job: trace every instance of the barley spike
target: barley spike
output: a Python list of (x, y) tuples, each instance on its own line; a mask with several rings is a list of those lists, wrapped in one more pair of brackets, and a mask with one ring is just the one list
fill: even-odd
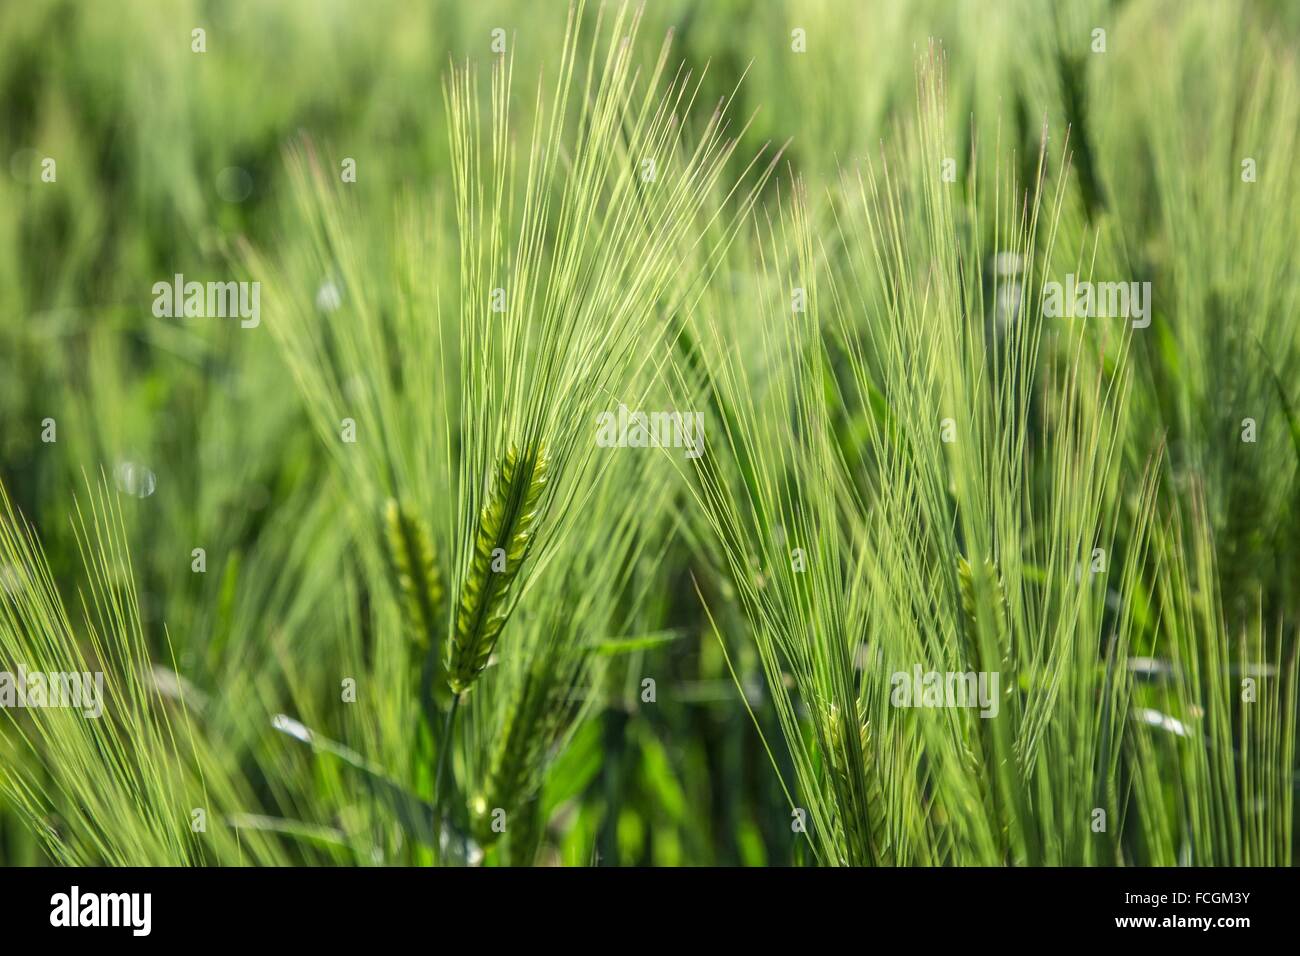
[(439, 619), (444, 595), (442, 582), (438, 571), (432, 537), (426, 524), (414, 509), (393, 499), (388, 499), (385, 509), (385, 538), (403, 602), (403, 609), (408, 627), (421, 649), (436, 651), (440, 633)]
[(510, 589), (530, 548), (539, 505), (548, 480), (546, 451), (539, 446), (521, 451), (513, 444), (502, 461), (490, 498), (480, 513), (472, 558), (461, 589), (455, 630), (447, 646), (447, 680), (454, 694), (465, 693), (486, 666), (511, 609)]
[[(995, 640), (1001, 658), (1000, 665), (1004, 671), (1010, 669), (1007, 626), (1009, 618), (1006, 594), (998, 567), (991, 559), (985, 559), (983, 563), (985, 572), (993, 590), (994, 605)], [(965, 556), (958, 556), (958, 575), (961, 603), (968, 640), (975, 655), (975, 661), (979, 661), (977, 633), (978, 616), (973, 569)]]
[[(867, 859), (881, 866), (893, 865), (893, 856), (885, 816), (884, 798), (879, 769), (875, 762), (869, 726), (859, 702), (857, 710), (857, 734), (845, 721), (837, 704), (830, 704), (827, 719), (827, 735), (829, 747), (829, 764), (841, 793), (839, 809), (847, 843), (853, 854), (848, 861), (851, 865), (859, 865)], [(851, 749), (856, 745), (860, 755), (856, 765)], [(865, 821), (859, 816), (865, 809)], [(855, 780), (861, 780), (861, 791)]]

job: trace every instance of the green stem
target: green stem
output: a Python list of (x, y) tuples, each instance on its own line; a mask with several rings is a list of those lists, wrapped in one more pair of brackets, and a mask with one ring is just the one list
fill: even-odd
[(437, 808), (439, 804), (441, 795), (441, 784), (446, 763), (447, 754), (451, 748), (451, 735), (454, 725), (454, 721), (462, 695), (457, 693), (453, 698), (444, 726), (435, 776), (434, 797), (434, 803)]
[(462, 694), (455, 694), (447, 714), (441, 738), (438, 744), (439, 748), (438, 762), (435, 774), (433, 801), (435, 818), (434, 823), (435, 845), (434, 850), (440, 865), (442, 854), (443, 811), (441, 805), (441, 791), (443, 775), (447, 764), (447, 757), (452, 745), (451, 737), (454, 726), (454, 722)]

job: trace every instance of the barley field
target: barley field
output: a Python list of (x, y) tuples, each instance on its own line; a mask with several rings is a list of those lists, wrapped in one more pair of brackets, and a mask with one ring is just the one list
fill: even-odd
[(584, 0), (23, 1), (0, 4), (0, 820), (0, 864), (11, 866), (1291, 866), (1296, 842), (1297, 626), (1300, 622), (1300, 141), (1300, 7), (1288, 0)]

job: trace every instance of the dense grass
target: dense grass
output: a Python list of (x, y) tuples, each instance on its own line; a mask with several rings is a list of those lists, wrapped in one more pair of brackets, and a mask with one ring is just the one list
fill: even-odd
[[(1300, 619), (1300, 205), (1292, 170), (1300, 112), (1296, 8), (1284, 2), (673, 2), (621, 5), (299, 2), (253, 4), (29, 2), (0, 8), (0, 570), (0, 670), (104, 671), (106, 714), (7, 708), (0, 722), (0, 863), (1089, 865), (1290, 864), (1295, 843), (1297, 624)], [(179, 272), (189, 280), (261, 282), (261, 320), (154, 317), (152, 287)], [(914, 669), (997, 674), (996, 713), (896, 705), (892, 675)], [(1150, 283), (1149, 320), (1050, 315), (1042, 290), (1065, 279)], [(602, 447), (598, 422), (621, 408), (701, 414), (704, 448)]]

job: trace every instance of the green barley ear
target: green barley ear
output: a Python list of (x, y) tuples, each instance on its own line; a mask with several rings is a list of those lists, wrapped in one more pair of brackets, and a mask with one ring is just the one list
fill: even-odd
[(860, 726), (860, 743), (863, 753), (863, 759), (866, 770), (867, 790), (868, 822), (871, 834), (872, 846), (878, 866), (894, 866), (895, 862), (887, 826), (880, 768), (875, 759), (869, 724), (864, 720)]
[[(472, 801), (473, 832), (480, 845), (487, 846), (497, 841), (499, 834), (492, 829), (491, 813), (498, 808), (505, 810), (511, 821), (517, 821), (534, 801), (547, 748), (558, 738), (571, 711), (565, 702), (569, 687), (558, 683), (546, 672), (555, 665), (553, 659), (548, 656), (538, 660), (518, 697), (509, 703), (489, 764), (484, 788)], [(515, 851), (521, 850), (527, 842), (511, 837)]]
[(472, 561), (461, 589), (456, 627), (447, 651), (447, 678), (452, 691), (458, 695), (465, 692), (485, 667), (511, 609), (510, 589), (529, 549), (539, 505), (548, 480), (548, 461), (543, 447), (535, 446), (522, 451), (512, 445), (502, 462), (489, 501), (480, 513)]
[[(1006, 595), (1002, 579), (996, 564), (990, 559), (984, 559), (984, 572), (993, 589), (995, 603), (994, 617), (997, 628), (996, 635), (997, 646), (1004, 666), (1009, 666), (1009, 654), (1007, 624), (1009, 617)], [(978, 616), (973, 572), (970, 564), (964, 556), (958, 556), (958, 576), (961, 602), (966, 632), (973, 648), (978, 648), (977, 635)], [(974, 659), (979, 660), (978, 653)]]
[(424, 651), (437, 650), (440, 634), (439, 622), (444, 592), (438, 570), (432, 536), (426, 523), (412, 508), (390, 498), (385, 506), (384, 525), (386, 542), (403, 602), (403, 609), (407, 624), (418, 646)]
[[(844, 720), (838, 704), (832, 703), (827, 714), (827, 734), (829, 750), (829, 764), (843, 793), (841, 800), (841, 812), (847, 844), (861, 854), (864, 846), (871, 862), (879, 866), (892, 866), (893, 860), (885, 815), (884, 796), (878, 767), (875, 763), (869, 724), (859, 702), (855, 734), (851, 722)], [(855, 745), (860, 753), (860, 769), (856, 768), (851, 750)], [(865, 802), (865, 820), (855, 804)], [(860, 778), (863, 790), (859, 793), (855, 782)], [(864, 859), (850, 859), (851, 864), (860, 865)]]
[(521, 795), (526, 791), (527, 780), (534, 763), (533, 749), (543, 736), (534, 726), (525, 726), (526, 721), (521, 719), (522, 701), (517, 700), (510, 702), (502, 731), (489, 763), (486, 783), (481, 793), (475, 797), (471, 805), (473, 833), (482, 846), (496, 842), (498, 833), (492, 829), (491, 813), (498, 807), (513, 815)]
[[(1002, 844), (1002, 852), (1006, 854), (1009, 825), (1005, 822), (1007, 810), (1001, 806), (995, 779), (989, 776), (992, 761), (996, 760), (995, 742), (987, 721), (977, 721), (978, 732), (971, 742), (963, 745), (962, 756), (973, 779), (981, 802), (997, 825)], [(1009, 684), (1015, 678), (1015, 671), (1011, 664), (1009, 638), (1009, 613), (1004, 585), (996, 562), (986, 558), (983, 563), (986, 587), (991, 585), (994, 601), (995, 643), (999, 658), (997, 667)], [(980, 670), (991, 670), (980, 651), (975, 581), (972, 567), (964, 556), (958, 556), (958, 576), (964, 626), (973, 665)], [(1012, 689), (1008, 686), (1003, 689), (1004, 695)]]

